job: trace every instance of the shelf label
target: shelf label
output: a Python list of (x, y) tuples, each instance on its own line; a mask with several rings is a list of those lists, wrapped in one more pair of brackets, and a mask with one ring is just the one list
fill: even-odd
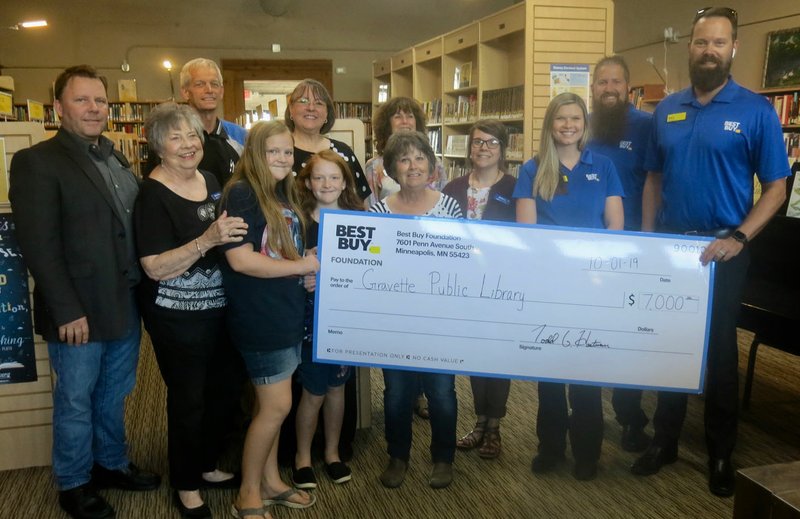
[(0, 116), (4, 116), (13, 117), (13, 102), (12, 95), (8, 93), (4, 92), (0, 92)]
[(43, 103), (36, 101), (28, 99), (27, 101), (28, 109), (28, 115), (29, 121), (35, 121), (44, 122), (44, 107)]

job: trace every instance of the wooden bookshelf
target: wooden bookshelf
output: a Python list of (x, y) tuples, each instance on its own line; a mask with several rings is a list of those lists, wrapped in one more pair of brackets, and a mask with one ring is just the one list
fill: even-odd
[(334, 102), (335, 113), (337, 120), (340, 119), (352, 118), (361, 120), (364, 125), (365, 155), (364, 160), (369, 160), (372, 156), (372, 103), (359, 101), (353, 102), (339, 101), (341, 102)]
[[(52, 130), (60, 128), (60, 122), (52, 104), (46, 103), (44, 106), (44, 118), (42, 122), (46, 130)], [(14, 111), (14, 120), (21, 122), (40, 122), (38, 121), (31, 121), (29, 116), (27, 103), (14, 103), (13, 107)]]
[(105, 135), (114, 140), (118, 149), (123, 152), (130, 162), (132, 170), (137, 176), (141, 176), (142, 165), (147, 162), (149, 150), (144, 129), (145, 122), (151, 110), (158, 105), (160, 101), (138, 101), (134, 102), (109, 102), (109, 131)]
[(800, 161), (800, 85), (792, 87), (787, 87), (764, 89), (757, 91), (764, 96), (767, 100), (774, 108), (782, 127), (784, 134), (784, 143), (790, 163), (794, 164)]
[[(450, 177), (466, 172), (464, 155), (447, 152), (448, 137), (465, 135), (476, 120), (491, 117), (503, 120), (513, 135), (514, 146), (507, 158), (512, 172), (535, 154), (545, 109), (550, 100), (550, 64), (595, 64), (600, 58), (613, 53), (613, 32), (614, 6), (612, 0), (525, 0), (489, 16), (403, 50), (388, 58), (373, 63), (373, 108), (380, 104), (378, 96), (382, 90), (388, 96), (409, 96), (419, 100), (428, 117), (428, 131), (438, 133), (430, 139), (438, 144), (444, 166)], [(469, 72), (469, 80), (454, 84), (456, 69), (463, 76), (465, 64)]]
[(629, 99), (633, 106), (638, 109), (650, 112), (654, 110), (656, 105), (666, 96), (665, 91), (665, 85), (661, 84), (645, 84), (641, 85), (635, 85), (630, 88), (629, 93)]

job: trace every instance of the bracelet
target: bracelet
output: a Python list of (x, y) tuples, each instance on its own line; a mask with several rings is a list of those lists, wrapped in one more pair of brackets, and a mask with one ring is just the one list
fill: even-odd
[(204, 258), (205, 257), (205, 253), (201, 250), (199, 243), (198, 238), (195, 238), (194, 240), (197, 250), (200, 254), (200, 256)]

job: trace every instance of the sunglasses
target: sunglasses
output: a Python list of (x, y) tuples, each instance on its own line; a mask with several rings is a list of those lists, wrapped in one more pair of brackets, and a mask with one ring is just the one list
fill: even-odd
[(736, 10), (726, 7), (705, 7), (697, 11), (693, 23), (694, 24), (700, 19), (707, 16), (720, 16), (728, 18), (735, 27), (738, 23), (738, 14)]

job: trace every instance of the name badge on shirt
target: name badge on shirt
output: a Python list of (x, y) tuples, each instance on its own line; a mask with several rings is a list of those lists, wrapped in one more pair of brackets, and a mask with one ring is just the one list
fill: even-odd
[(668, 114), (667, 119), (667, 123), (686, 120), (687, 114), (686, 112), (679, 112), (681, 113), (676, 113)]
[(505, 205), (510, 205), (511, 201), (507, 198), (504, 197), (497, 193), (494, 197), (495, 200)]

